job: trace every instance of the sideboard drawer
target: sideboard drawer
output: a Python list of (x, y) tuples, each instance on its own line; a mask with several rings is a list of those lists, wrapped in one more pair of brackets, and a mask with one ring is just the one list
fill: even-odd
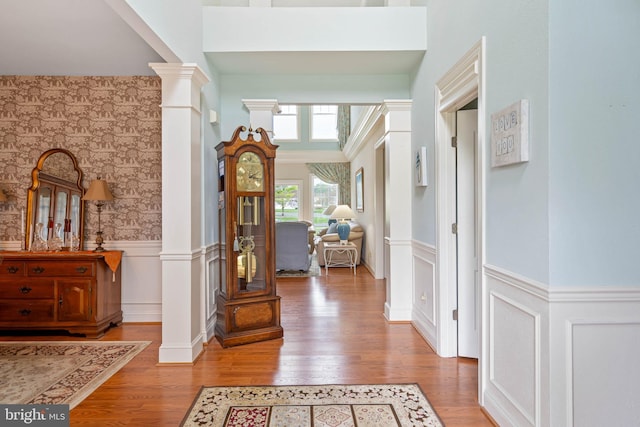
[(29, 322), (54, 321), (54, 300), (13, 301), (6, 301), (0, 301), (0, 321), (21, 322)]
[(72, 262), (66, 261), (64, 262), (30, 262), (26, 264), (27, 275), (31, 277), (50, 277), (54, 276), (58, 277), (62, 276), (81, 277), (94, 277), (94, 263), (90, 261), (78, 261)]
[(3, 280), (0, 284), (0, 299), (54, 299), (54, 283), (52, 279), (47, 281), (46, 279), (43, 281), (34, 282), (14, 281)]
[(24, 263), (22, 262), (8, 261), (0, 262), (0, 277), (4, 277), (6, 276), (11, 277), (24, 276)]

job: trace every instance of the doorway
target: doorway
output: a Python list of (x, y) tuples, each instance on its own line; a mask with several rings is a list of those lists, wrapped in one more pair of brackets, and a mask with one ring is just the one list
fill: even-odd
[(478, 341), (478, 402), (483, 405), (483, 390), (487, 381), (488, 370), (486, 352), (486, 307), (484, 291), (484, 276), (482, 270), (485, 260), (484, 218), (485, 212), (484, 189), (486, 169), (484, 136), (486, 119), (485, 72), (484, 65), (485, 40), (483, 37), (452, 66), (436, 84), (436, 142), (435, 146), (436, 168), (436, 250), (437, 334), (437, 352), (442, 357), (458, 357), (458, 322), (457, 318), (458, 300), (457, 274), (458, 270), (457, 236), (452, 231), (452, 224), (457, 223), (456, 176), (456, 150), (452, 148), (452, 139), (456, 134), (456, 124), (457, 112), (472, 101), (477, 99), (477, 132), (475, 158), (476, 171), (474, 204), (476, 229), (476, 261), (478, 272), (476, 277), (478, 305), (476, 318), (479, 332)]

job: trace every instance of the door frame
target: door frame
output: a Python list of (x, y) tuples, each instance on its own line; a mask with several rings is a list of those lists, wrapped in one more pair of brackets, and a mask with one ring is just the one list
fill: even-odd
[(435, 146), (436, 168), (436, 243), (437, 341), (437, 353), (444, 357), (457, 357), (457, 325), (453, 317), (453, 310), (457, 308), (457, 268), (456, 241), (451, 229), (452, 225), (456, 220), (455, 177), (456, 170), (455, 159), (455, 152), (451, 145), (451, 138), (456, 135), (456, 112), (475, 98), (478, 100), (478, 115), (477, 162), (478, 178), (476, 184), (477, 195), (476, 208), (479, 226), (477, 231), (480, 299), (480, 344), (478, 364), (478, 396), (480, 405), (483, 405), (482, 391), (487, 380), (484, 376), (487, 371), (484, 366), (486, 343), (486, 326), (482, 321), (486, 309), (484, 301), (485, 278), (482, 268), (485, 263), (485, 177), (486, 173), (485, 148), (486, 99), (485, 94), (485, 39), (483, 36), (435, 85), (435, 125), (436, 141)]

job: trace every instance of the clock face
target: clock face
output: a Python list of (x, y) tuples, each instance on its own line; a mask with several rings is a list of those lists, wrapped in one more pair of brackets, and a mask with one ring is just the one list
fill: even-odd
[(238, 191), (259, 192), (264, 191), (264, 174), (263, 165), (258, 155), (252, 152), (245, 152), (240, 156), (236, 165), (236, 169), (237, 187)]

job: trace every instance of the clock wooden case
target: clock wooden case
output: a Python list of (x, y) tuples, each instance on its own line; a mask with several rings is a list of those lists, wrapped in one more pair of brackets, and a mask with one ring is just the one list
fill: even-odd
[[(220, 291), (217, 297), (217, 315), (215, 333), (217, 339), (223, 347), (228, 347), (283, 337), (283, 330), (280, 324), (280, 298), (276, 293), (275, 262), (275, 242), (274, 163), (277, 146), (271, 143), (266, 132), (260, 128), (254, 131), (241, 126), (236, 129), (230, 141), (222, 142), (217, 145), (219, 188), (219, 233), (221, 245), (220, 268)], [(243, 134), (247, 134), (246, 139), (242, 139)]]

